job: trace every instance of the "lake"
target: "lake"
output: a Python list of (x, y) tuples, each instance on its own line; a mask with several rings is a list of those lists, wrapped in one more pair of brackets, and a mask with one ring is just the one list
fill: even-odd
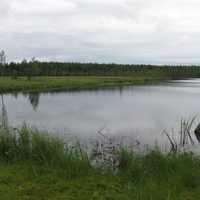
[(106, 89), (91, 91), (82, 91), (66, 92), (21, 94), (23, 93), (4, 94), (3, 98), (9, 121), (12, 126), (21, 126), (25, 121), (28, 125), (48, 130), (57, 134), (69, 134), (79, 136), (85, 138), (96, 136), (100, 129), (103, 133), (124, 136), (130, 136), (140, 141), (145, 144), (152, 144), (156, 142), (161, 143), (167, 138), (163, 133), (163, 130), (170, 132), (172, 128), (178, 128), (181, 118), (189, 119), (196, 115), (198, 120), (200, 109), (200, 79), (189, 79), (165, 82), (158, 85), (140, 86), (133, 86), (111, 89)]

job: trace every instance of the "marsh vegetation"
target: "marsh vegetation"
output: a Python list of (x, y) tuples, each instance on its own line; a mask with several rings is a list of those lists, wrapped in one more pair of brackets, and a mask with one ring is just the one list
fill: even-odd
[[(14, 128), (8, 115), (12, 112), (17, 112), (16, 108), (22, 112), (26, 107), (25, 101), (15, 104), (9, 103), (10, 95), (1, 94), (1, 108), (0, 131), (0, 196), (4, 199), (78, 199), (87, 199), (106, 200), (110, 199), (165, 200), (200, 199), (200, 158), (198, 153), (194, 153), (190, 147), (199, 147), (198, 138), (194, 133), (194, 119), (180, 121), (180, 129), (172, 131), (166, 130), (162, 136), (167, 143), (167, 148), (160, 148), (160, 145), (142, 145), (142, 141), (135, 138), (128, 137), (128, 143), (123, 141), (123, 137), (110, 137), (100, 131), (96, 132), (99, 137), (91, 139), (86, 143), (76, 137), (62, 137), (55, 133), (40, 130), (36, 128), (31, 128), (25, 124)], [(1, 67), (0, 92), (23, 91), (33, 108), (33, 112), (37, 113), (38, 106), (40, 101), (48, 106), (44, 111), (49, 113), (58, 103), (61, 99), (57, 98), (50, 110), (47, 101), (50, 102), (51, 96), (45, 101), (39, 91), (49, 91), (91, 89), (99, 88), (158, 82), (162, 80), (185, 77), (194, 77), (199, 76), (199, 67), (193, 66), (192, 68), (178, 66), (176, 67), (132, 66), (65, 63), (42, 63), (34, 61), (17, 64), (13, 63)], [(122, 116), (123, 113), (130, 114), (131, 108), (136, 117), (133, 121), (139, 120), (143, 123), (148, 110), (152, 120), (153, 116), (161, 122), (160, 118), (168, 122), (175, 119), (171, 117), (182, 113), (176, 112), (187, 106), (192, 113), (196, 108), (194, 99), (186, 93), (198, 95), (198, 84), (192, 82), (192, 86), (159, 87), (153, 88), (131, 88), (131, 94), (125, 96), (127, 101), (122, 100), (124, 112), (119, 109), (119, 104), (114, 94), (114, 100), (110, 96), (94, 95), (93, 101), (87, 102), (94, 110), (95, 115), (89, 115), (93, 121), (89, 124), (94, 124), (97, 113), (94, 108), (98, 106), (95, 102), (103, 102), (105, 108), (114, 108), (108, 112), (115, 116)], [(66, 105), (71, 108), (84, 100), (77, 115), (87, 116), (83, 109), (92, 110), (85, 101), (92, 97), (90, 92), (88, 98), (84, 91), (82, 99), (79, 93), (68, 92), (63, 100), (64, 104), (60, 103), (63, 112)], [(79, 123), (71, 123), (83, 130), (79, 118)], [(119, 92), (120, 100), (124, 91), (120, 87)], [(71, 120), (73, 111), (67, 110)], [(21, 99), (22, 95), (14, 92), (15, 99), (19, 95)], [(153, 139), (153, 134), (148, 127), (149, 135)], [(174, 106), (170, 111), (167, 102)], [(183, 106), (179, 100), (185, 98)], [(48, 125), (52, 124), (47, 116)], [(130, 117), (123, 117), (127, 122)], [(98, 108), (103, 111), (101, 103)], [(146, 109), (141, 111), (139, 105)], [(57, 116), (54, 120), (57, 124), (56, 118), (62, 122)], [(158, 95), (162, 90), (165, 94)], [(116, 124), (123, 123), (120, 119)], [(172, 114), (167, 115), (167, 109)], [(70, 122), (68, 117), (64, 122)], [(36, 93), (27, 93), (32, 90)], [(151, 93), (152, 89), (156, 93)], [(24, 120), (28, 118), (20, 117)]]
[[(46, 132), (42, 132), (35, 129), (30, 129), (24, 125), (20, 130), (11, 128), (8, 129), (0, 128), (0, 194), (3, 199), (60, 199), (64, 198), (79, 199), (127, 199), (137, 199), (148, 200), (153, 199), (157, 200), (166, 199), (174, 200), (191, 199), (198, 199), (200, 195), (199, 191), (200, 187), (200, 157), (190, 152), (184, 151), (174, 152), (161, 152), (158, 148), (150, 149), (144, 152), (139, 152), (132, 146), (131, 147), (117, 145), (112, 138), (105, 138), (100, 142), (104, 141), (103, 145), (101, 145), (101, 149), (94, 143), (89, 151), (77, 140), (72, 141), (61, 138), (51, 136)], [(92, 160), (100, 158), (101, 165), (96, 165)], [(116, 165), (113, 167), (113, 160)]]

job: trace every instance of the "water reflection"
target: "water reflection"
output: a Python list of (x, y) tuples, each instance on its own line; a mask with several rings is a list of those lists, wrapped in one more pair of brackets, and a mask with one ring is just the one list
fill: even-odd
[(181, 118), (190, 118), (200, 113), (200, 106), (199, 102), (200, 96), (200, 81), (195, 80), (195, 86), (191, 80), (183, 83), (179, 82), (174, 82), (153, 86), (133, 86), (120, 88), (89, 91), (68, 91), (48, 93), (29, 93), (23, 94), (21, 93), (7, 94), (3, 96), (4, 106), (6, 101), (7, 110), (9, 115), (9, 123), (15, 126), (20, 126), (24, 121), (31, 125), (41, 128), (47, 129), (52, 132), (56, 132), (88, 137), (96, 135), (98, 130), (103, 127), (111, 134), (126, 136), (131, 136), (145, 144), (153, 144), (156, 140), (160, 145), (165, 137), (162, 133), (164, 129), (170, 132), (172, 128), (178, 126)]
[(39, 102), (40, 94), (38, 93), (30, 93), (28, 96), (28, 98), (30, 102), (30, 103), (35, 111), (36, 111), (39, 104)]
[[(62, 91), (44, 92), (38, 93), (40, 92), (23, 93), (21, 94), (28, 100), (32, 107), (34, 111), (37, 111), (38, 105), (39, 107), (40, 96), (49, 95), (55, 96), (60, 94), (62, 93), (66, 94), (66, 93), (70, 95), (70, 94), (72, 95), (78, 92), (79, 93), (87, 93), (91, 94), (91, 92), (96, 94), (110, 92), (117, 92), (121, 98), (123, 95), (123, 91), (128, 89), (128, 87), (125, 87), (121, 86), (108, 89), (110, 88), (104, 89), (93, 89), (81, 91)], [(12, 93), (13, 96), (17, 99), (20, 94), (21, 93)], [(130, 88), (131, 90), (133, 89), (131, 88)]]
[(6, 107), (4, 101), (4, 97), (2, 93), (1, 95), (1, 107), (2, 107), (0, 115), (0, 124), (3, 128), (7, 129), (9, 127), (8, 122), (8, 117)]
[(23, 95), (28, 101), (32, 107), (34, 111), (37, 111), (37, 109), (39, 105), (40, 96), (41, 94), (37, 92), (38, 93), (34, 92), (30, 92), (32, 93), (12, 93), (11, 95), (17, 100), (20, 95)]

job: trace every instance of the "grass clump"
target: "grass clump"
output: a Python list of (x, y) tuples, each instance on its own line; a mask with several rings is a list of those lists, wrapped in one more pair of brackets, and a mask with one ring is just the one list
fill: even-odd
[(121, 160), (119, 172), (120, 175), (126, 185), (130, 195), (134, 199), (157, 199), (161, 200), (168, 199), (178, 200), (185, 199), (200, 199), (200, 193), (199, 191), (200, 187), (200, 158), (196, 156), (191, 153), (175, 153), (165, 154), (157, 150), (155, 150), (150, 152), (145, 155), (136, 155), (127, 151), (123, 151), (121, 155)]
[(68, 177), (72, 177), (87, 173), (90, 169), (90, 165), (88, 161), (87, 154), (81, 151), (77, 148), (70, 147), (66, 145), (64, 141), (60, 138), (50, 136), (46, 133), (42, 133), (35, 129), (30, 129), (25, 126), (19, 130), (5, 129), (1, 129), (0, 134), (0, 160), (5, 161), (11, 163), (26, 163), (32, 166), (41, 167), (49, 169), (58, 168), (64, 171)]
[(118, 158), (118, 165), (115, 171), (109, 170), (104, 167), (100, 168), (90, 164), (91, 162), (85, 150), (77, 143), (72, 145), (59, 138), (51, 136), (44, 132), (41, 132), (35, 129), (30, 129), (25, 126), (21, 130), (5, 129), (0, 129), (0, 199), (37, 199), (46, 200), (62, 199), (85, 200), (91, 199), (98, 200), (122, 200), (120, 199), (130, 200), (134, 199), (139, 200), (188, 200), (195, 200), (200, 198), (200, 157), (188, 152), (176, 152), (164, 153), (156, 149), (145, 153), (135, 153), (134, 150), (129, 150), (122, 148), (110, 151), (108, 144), (104, 145), (105, 147), (102, 158), (107, 158), (105, 149), (109, 149), (109, 159), (112, 159), (112, 152), (115, 159)]

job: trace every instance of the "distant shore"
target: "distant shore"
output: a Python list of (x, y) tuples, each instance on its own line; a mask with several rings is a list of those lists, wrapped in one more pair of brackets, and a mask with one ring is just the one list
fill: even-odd
[(164, 78), (160, 77), (151, 77), (141, 76), (137, 77), (131, 76), (130, 77), (126, 76), (42, 76), (38, 77), (32, 77), (31, 80), (28, 80), (27, 77), (17, 77), (17, 79), (10, 77), (0, 77), (0, 93), (15, 92), (39, 92), (52, 91), (75, 90), (84, 90), (91, 89), (108, 88), (133, 85), (151, 84), (160, 82)]
[(119, 86), (136, 85), (158, 83), (159, 81), (173, 79), (196, 78), (200, 77), (200, 66), (168, 66), (140, 65), (99, 64), (95, 63), (72, 63), (50, 62), (41, 62), (34, 60), (32, 61), (24, 61), (20, 63), (14, 63), (12, 62), (8, 64), (0, 65), (0, 92), (37, 92), (50, 91), (73, 90), (78, 90), (93, 89), (113, 87)]

